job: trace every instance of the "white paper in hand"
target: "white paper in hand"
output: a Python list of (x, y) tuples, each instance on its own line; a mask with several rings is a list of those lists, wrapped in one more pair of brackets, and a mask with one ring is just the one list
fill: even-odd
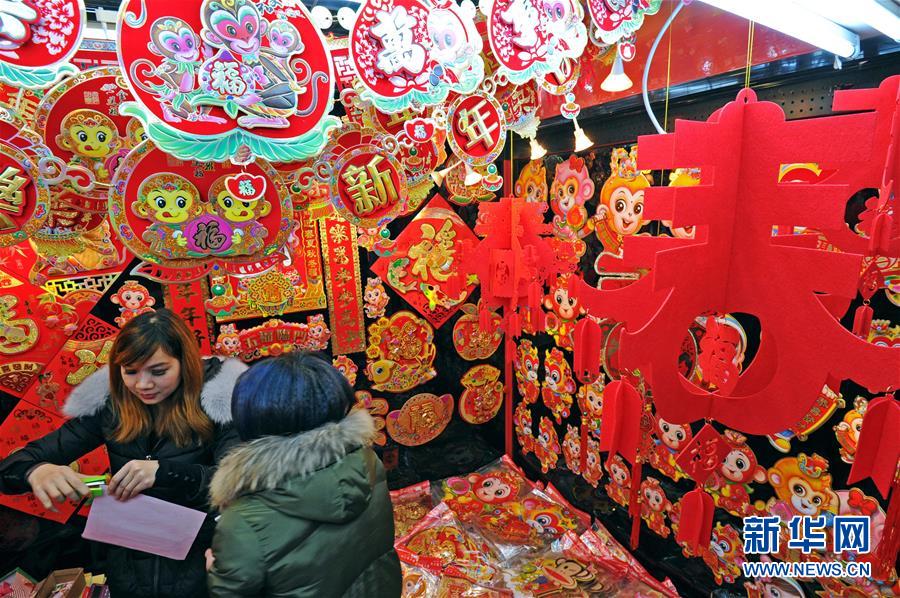
[(184, 560), (206, 516), (203, 512), (192, 509), (140, 494), (126, 501), (119, 501), (105, 493), (93, 500), (83, 535), (85, 539), (98, 541), (159, 555), (170, 559)]

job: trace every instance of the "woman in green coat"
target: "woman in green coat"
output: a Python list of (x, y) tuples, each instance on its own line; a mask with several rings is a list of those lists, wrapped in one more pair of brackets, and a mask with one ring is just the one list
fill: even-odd
[(211, 482), (211, 501), (221, 512), (208, 559), (208, 588), (212, 597), (397, 597), (401, 594), (401, 570), (393, 544), (393, 515), (383, 467), (371, 447), (375, 423), (366, 410), (350, 410), (354, 395), (345, 378), (326, 360), (318, 355), (293, 353), (255, 364), (237, 380), (232, 399), (233, 421), (243, 443), (231, 451), (222, 461)]

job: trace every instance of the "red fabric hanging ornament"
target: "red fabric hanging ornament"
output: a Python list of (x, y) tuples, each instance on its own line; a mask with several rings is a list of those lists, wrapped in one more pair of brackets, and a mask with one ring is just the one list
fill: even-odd
[(641, 419), (644, 407), (643, 399), (637, 389), (630, 382), (623, 380), (615, 380), (606, 386), (604, 392), (604, 419), (600, 439), (600, 451), (608, 451), (611, 456), (618, 454), (632, 465), (629, 501), (629, 514), (632, 518), (631, 548), (635, 549), (638, 543), (640, 520), (640, 495), (641, 463), (639, 454), (641, 439)]
[[(626, 369), (641, 369), (653, 391), (657, 415), (678, 424), (710, 418), (746, 434), (774, 434), (793, 426), (811, 410), (829, 374), (840, 379), (851, 378), (873, 391), (900, 386), (900, 350), (873, 346), (844, 329), (819, 299), (820, 292), (850, 300), (856, 294), (862, 255), (795, 247), (772, 235), (772, 225), (804, 226), (827, 231), (842, 227), (845, 204), (852, 188), (845, 184), (778, 184), (780, 165), (797, 161), (798, 156), (839, 172), (859, 165), (859, 155), (848, 156), (846, 147), (867, 147), (863, 160), (872, 153), (876, 114), (868, 113), (786, 122), (781, 108), (773, 103), (757, 101), (753, 90), (742, 90), (737, 98), (704, 122), (677, 121), (674, 134), (640, 137), (639, 167), (657, 169), (689, 164), (714, 175), (693, 187), (653, 187), (645, 190), (645, 218), (671, 220), (674, 227), (697, 226), (695, 239), (664, 239), (634, 236), (625, 239), (623, 259), (651, 272), (625, 288), (604, 292), (578, 281), (576, 295), (588, 312), (624, 323), (618, 360)], [(676, 364), (684, 334), (698, 314), (740, 312), (756, 315), (761, 325), (761, 343), (754, 362), (740, 376), (731, 392), (702, 390), (681, 375)], [(818, 342), (812, 345), (797, 330), (815, 331)]]
[(540, 204), (528, 202), (523, 198), (506, 197), (495, 203), (486, 203), (479, 206), (480, 213), (475, 229), (476, 234), (485, 237), (474, 246), (470, 241), (463, 246), (458, 270), (448, 283), (461, 286), (469, 273), (475, 273), (481, 282), (482, 301), (485, 306), (504, 306), (504, 328), (507, 333), (521, 329), (521, 319), (516, 315), (520, 305), (540, 309), (540, 293), (534, 293), (554, 276), (563, 272), (566, 265), (559, 263), (547, 237), (550, 233), (549, 227), (544, 224)]
[(685, 542), (695, 554), (700, 547), (707, 547), (710, 540), (715, 506), (712, 497), (703, 489), (707, 482), (716, 472), (729, 451), (728, 446), (723, 437), (707, 422), (703, 427), (679, 453), (675, 460), (678, 466), (697, 483), (696, 488), (684, 496), (681, 503), (681, 512), (677, 537), (678, 542)]
[(870, 401), (863, 419), (855, 457), (847, 483), (852, 484), (868, 477), (872, 479), (882, 496), (887, 498), (891, 485), (894, 481), (898, 463), (900, 459), (900, 436), (897, 432), (900, 427), (900, 402), (891, 394), (875, 398)]
[(604, 336), (599, 324), (591, 318), (583, 318), (575, 325), (574, 334), (574, 360), (573, 368), (575, 375), (582, 384), (589, 384), (597, 380), (601, 373), (601, 359)]
[(681, 512), (676, 540), (679, 544), (686, 544), (689, 550), (694, 554), (698, 553), (700, 548), (708, 546), (710, 541), (715, 507), (712, 497), (698, 485), (695, 489), (685, 494), (681, 501)]
[(873, 578), (886, 580), (895, 564), (900, 546), (900, 434), (896, 433), (900, 425), (900, 404), (892, 393), (871, 400), (864, 416), (856, 454), (847, 484), (853, 484), (867, 477), (872, 479), (882, 496), (887, 498), (890, 493), (890, 500), (885, 519), (882, 538), (871, 559), (873, 566)]

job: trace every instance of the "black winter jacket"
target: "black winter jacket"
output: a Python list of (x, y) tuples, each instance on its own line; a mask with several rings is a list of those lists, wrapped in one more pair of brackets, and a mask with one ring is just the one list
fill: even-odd
[[(15, 494), (31, 491), (26, 479), (30, 469), (41, 463), (68, 464), (101, 445), (107, 446), (112, 475), (131, 460), (155, 460), (159, 462), (155, 484), (143, 494), (192, 508), (208, 511), (208, 486), (217, 461), (239, 440), (231, 424), (231, 396), (235, 380), (247, 367), (237, 359), (221, 360), (214, 358), (205, 361), (201, 406), (215, 425), (214, 438), (208, 443), (179, 448), (169, 439), (144, 436), (127, 443), (118, 443), (112, 439), (117, 422), (109, 397), (108, 368), (103, 368), (88, 378), (71, 393), (63, 412), (71, 418), (57, 430), (29, 444), (0, 462), (0, 493)], [(185, 561), (177, 561), (119, 547), (110, 547), (108, 569), (111, 594), (114, 598), (135, 597), (153, 598), (206, 596), (206, 584), (204, 550), (210, 545), (214, 522), (209, 516)]]

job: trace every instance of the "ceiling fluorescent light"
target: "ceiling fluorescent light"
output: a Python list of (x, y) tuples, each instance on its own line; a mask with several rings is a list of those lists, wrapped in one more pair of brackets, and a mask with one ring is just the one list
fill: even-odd
[(700, 0), (703, 2), (760, 24), (820, 48), (844, 58), (849, 58), (858, 52), (859, 38), (856, 34), (817, 14), (797, 5), (789, 0)]
[(800, 3), (808, 9), (836, 22), (841, 22), (845, 19), (861, 22), (895, 40), (900, 42), (900, 15), (875, 0), (854, 0), (851, 11), (847, 11), (850, 6), (845, 0), (804, 0)]

